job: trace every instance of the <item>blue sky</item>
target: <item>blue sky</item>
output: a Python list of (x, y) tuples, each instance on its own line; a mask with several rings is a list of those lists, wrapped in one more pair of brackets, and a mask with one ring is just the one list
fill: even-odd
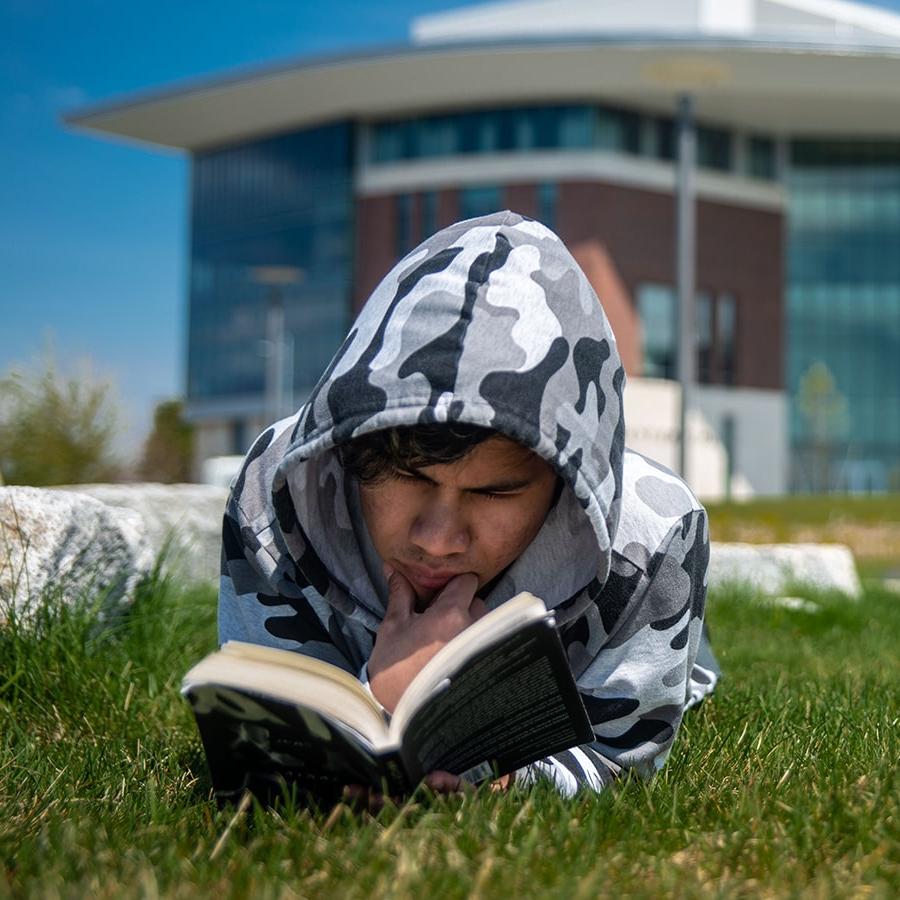
[(187, 163), (183, 157), (138, 149), (68, 132), (58, 123), (62, 112), (121, 94), (246, 65), (339, 49), (405, 42), (412, 16), (464, 4), (447, 0), (381, 4), (356, 0), (336, 4), (281, 0), (253, 2), (185, 0), (0, 0), (0, 372), (38, 364), (49, 346), (61, 370), (73, 371), (89, 361), (95, 376), (113, 382), (122, 416), (121, 449), (133, 449), (147, 428), (155, 401), (182, 393), (184, 386), (187, 236)]
[[(120, 443), (123, 453), (134, 449), (147, 428), (155, 401), (183, 393), (184, 383), (187, 238), (187, 163), (183, 157), (151, 152), (67, 132), (58, 122), (62, 112), (118, 95), (246, 65), (335, 50), (405, 42), (410, 19), (419, 14), (468, 5), (464, 0), (404, 0), (388, 3), (354, 0), (335, 3), (290, 0), (190, 0), (0, 0), (0, 371), (37, 364), (50, 346), (60, 369), (69, 371), (89, 360), (96, 377), (112, 381), (123, 418)], [(880, 6), (900, 9), (900, 0), (885, 0)]]

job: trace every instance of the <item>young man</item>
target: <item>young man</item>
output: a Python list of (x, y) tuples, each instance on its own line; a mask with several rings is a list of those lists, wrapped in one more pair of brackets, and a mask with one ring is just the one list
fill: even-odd
[[(410, 680), (437, 649), (486, 612), (525, 589), (542, 598), (554, 614), (597, 740), (541, 761), (514, 775), (520, 784), (546, 775), (567, 795), (582, 785), (599, 791), (624, 768), (649, 776), (665, 762), (685, 709), (713, 690), (718, 669), (702, 638), (708, 544), (706, 514), (684, 483), (666, 469), (625, 449), (622, 392), (625, 378), (611, 330), (593, 289), (558, 237), (538, 223), (507, 212), (459, 223), (436, 234), (398, 263), (377, 288), (307, 402), (297, 414), (270, 427), (254, 444), (235, 483), (226, 510), (219, 618), (221, 640), (238, 639), (291, 649), (330, 661), (367, 680), (374, 695), (389, 711)], [(440, 776), (435, 786), (455, 788), (455, 776)]]

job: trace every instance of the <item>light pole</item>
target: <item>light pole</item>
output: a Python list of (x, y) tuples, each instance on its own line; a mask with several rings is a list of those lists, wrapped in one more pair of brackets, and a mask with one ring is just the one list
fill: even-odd
[(688, 416), (691, 395), (696, 379), (695, 267), (696, 263), (696, 198), (695, 194), (696, 148), (695, 98), (701, 91), (712, 91), (728, 83), (733, 76), (729, 66), (713, 56), (690, 55), (658, 60), (643, 71), (644, 78), (655, 85), (675, 92), (676, 101), (677, 149), (675, 262), (677, 289), (677, 376), (680, 387), (680, 399), (678, 421), (678, 472), (686, 480), (689, 457)]
[(263, 343), (266, 360), (265, 379), (265, 408), (267, 422), (274, 422), (293, 412), (294, 335), (286, 327), (284, 296), (286, 289), (301, 282), (305, 274), (302, 269), (290, 266), (260, 266), (252, 269), (253, 281), (269, 287), (266, 310), (266, 336)]
[(691, 395), (696, 378), (695, 277), (696, 245), (696, 228), (694, 176), (696, 165), (696, 130), (694, 118), (694, 97), (688, 92), (679, 95), (677, 115), (677, 166), (678, 170), (676, 196), (677, 211), (676, 242), (676, 270), (678, 301), (677, 375), (680, 387), (678, 463), (680, 476), (687, 479), (689, 449), (688, 444), (688, 413)]

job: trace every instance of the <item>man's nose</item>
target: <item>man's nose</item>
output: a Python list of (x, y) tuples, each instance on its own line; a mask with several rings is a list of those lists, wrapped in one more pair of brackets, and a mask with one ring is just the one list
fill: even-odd
[(468, 525), (460, 510), (452, 504), (435, 501), (422, 508), (414, 521), (410, 536), (413, 543), (431, 557), (443, 557), (461, 553), (467, 550), (471, 540)]

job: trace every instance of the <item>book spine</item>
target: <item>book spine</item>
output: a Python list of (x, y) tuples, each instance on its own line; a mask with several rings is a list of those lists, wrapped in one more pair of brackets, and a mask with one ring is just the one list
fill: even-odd
[(419, 781), (421, 777), (409, 771), (399, 749), (389, 751), (379, 758), (383, 773), (383, 792), (390, 796), (400, 796), (409, 793)]

